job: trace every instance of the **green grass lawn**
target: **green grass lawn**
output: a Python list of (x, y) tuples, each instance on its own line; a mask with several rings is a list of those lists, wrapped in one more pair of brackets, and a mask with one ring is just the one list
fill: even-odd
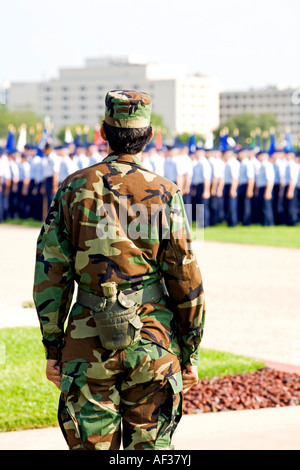
[[(57, 418), (57, 409), (59, 394), (59, 390), (45, 378), (45, 365), (44, 350), (42, 346), (40, 330), (35, 327), (21, 327), (19, 328), (8, 328), (0, 329), (0, 432), (34, 428), (39, 428), (58, 425)], [(261, 362), (253, 359), (226, 353), (206, 350), (201, 350), (199, 373), (199, 378), (218, 376), (237, 373), (244, 373), (250, 370), (255, 370), (265, 365)]]
[(35, 220), (31, 218), (25, 219), (21, 219), (15, 218), (17, 219), (9, 219), (3, 222), (5, 224), (16, 225), (20, 225), (24, 226), (41, 228), (42, 226), (42, 222), (38, 221)]
[(229, 227), (225, 224), (221, 224), (213, 227), (208, 227), (203, 230), (199, 229), (195, 229), (195, 225), (193, 225), (193, 239), (198, 240), (231, 243), (272, 246), (277, 247), (300, 248), (300, 224), (293, 227), (285, 226), (278, 226), (264, 227), (260, 225), (243, 226), (239, 225), (233, 228)]
[[(229, 243), (233, 243), (257, 245), (264, 245), (277, 247), (300, 248), (300, 223), (294, 227), (280, 226), (264, 227), (260, 225), (243, 226), (239, 225), (233, 228), (229, 227), (224, 223), (213, 227), (208, 227), (203, 230), (195, 227), (195, 223), (193, 223), (192, 235), (194, 240), (202, 240)], [(36, 227), (41, 227), (42, 223), (31, 219), (23, 220), (21, 219), (7, 220), (5, 223), (9, 224)]]

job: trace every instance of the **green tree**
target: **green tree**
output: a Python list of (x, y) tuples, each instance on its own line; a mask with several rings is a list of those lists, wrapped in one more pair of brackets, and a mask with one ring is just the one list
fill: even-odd
[(17, 110), (12, 111), (8, 109), (6, 105), (0, 103), (0, 138), (5, 139), (7, 136), (8, 130), (8, 126), (12, 125), (15, 129), (17, 134), (19, 129), (21, 125), (25, 124), (28, 131), (31, 127), (35, 128), (38, 123), (42, 122), (42, 118), (35, 113), (29, 108), (24, 108)]
[(234, 137), (236, 129), (239, 133), (239, 143), (242, 145), (249, 143), (249, 138), (255, 134), (257, 129), (259, 129), (261, 133), (269, 132), (271, 128), (276, 128), (279, 124), (277, 120), (275, 115), (271, 113), (264, 113), (259, 115), (255, 115), (251, 113), (245, 112), (240, 114), (234, 115), (221, 124), (214, 132), (214, 142), (219, 145), (220, 139), (220, 132), (225, 128), (227, 128), (229, 132), (229, 136)]
[(154, 129), (159, 129), (163, 131), (165, 133), (169, 132), (168, 131), (167, 127), (166, 127), (162, 116), (158, 115), (154, 113), (151, 113), (151, 125)]

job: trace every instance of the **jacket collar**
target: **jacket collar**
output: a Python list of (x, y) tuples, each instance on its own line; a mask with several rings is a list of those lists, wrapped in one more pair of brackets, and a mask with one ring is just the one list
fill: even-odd
[(141, 160), (137, 157), (135, 155), (125, 154), (117, 154), (111, 153), (101, 162), (106, 163), (107, 163), (115, 161), (120, 162), (131, 163), (135, 164), (139, 166), (142, 166)]

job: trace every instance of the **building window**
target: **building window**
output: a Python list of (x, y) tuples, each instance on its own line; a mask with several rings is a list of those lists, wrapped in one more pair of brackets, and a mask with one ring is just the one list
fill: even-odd
[(64, 96), (61, 98), (65, 101), (68, 101), (69, 99), (69, 97), (68, 96)]
[(86, 87), (85, 86), (81, 86), (80, 89), (81, 91), (85, 91), (86, 89)]
[(86, 97), (84, 96), (79, 96), (79, 99), (82, 100), (86, 100)]
[(68, 87), (62, 87), (62, 91), (66, 92), (70, 90), (69, 89)]

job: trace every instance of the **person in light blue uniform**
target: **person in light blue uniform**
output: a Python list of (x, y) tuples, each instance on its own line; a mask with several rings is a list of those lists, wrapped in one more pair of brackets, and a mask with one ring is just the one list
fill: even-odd
[(240, 163), (239, 181), (238, 192), (238, 211), (239, 221), (245, 226), (249, 226), (252, 222), (252, 199), (254, 194), (255, 176), (255, 171), (253, 163), (250, 158), (251, 153), (248, 148), (243, 148), (239, 150), (238, 156)]
[(18, 164), (20, 157), (19, 152), (15, 149), (8, 153), (8, 158), (11, 175), (11, 184), (9, 198), (9, 217), (13, 219), (18, 217), (19, 213), (18, 200), (18, 195), (19, 173), (19, 168)]
[(225, 163), (224, 176), (224, 203), (225, 219), (229, 227), (235, 227), (238, 222), (238, 211), (237, 196), (237, 192), (239, 177), (240, 162), (237, 160), (235, 152), (231, 149), (227, 149), (223, 151), (223, 159)]
[(295, 189), (298, 181), (299, 171), (299, 166), (297, 165), (295, 152), (289, 150), (286, 154), (286, 158), (287, 162), (285, 176), (284, 203), (284, 207), (285, 221), (286, 225), (292, 226), (296, 225), (297, 221), (297, 203), (295, 195)]
[[(80, 144), (76, 146), (76, 151), (75, 149), (76, 154), (76, 158), (78, 167), (80, 169), (88, 168), (86, 167), (90, 166), (90, 158), (87, 154), (87, 150), (88, 144)], [(61, 148), (63, 147), (65, 146), (61, 146)]]
[(257, 151), (253, 148), (249, 149), (249, 158), (251, 163), (252, 163), (254, 170), (254, 185), (252, 201), (251, 208), (251, 215), (252, 223), (256, 224), (260, 223), (260, 218), (259, 193), (259, 189), (257, 185), (258, 176), (260, 171), (261, 165), (260, 156), (259, 158)]
[(18, 165), (19, 167), (19, 174), (18, 193), (18, 197), (19, 217), (23, 219), (27, 218), (30, 212), (30, 203), (28, 189), (29, 191), (30, 177), (30, 164), (27, 159), (27, 155), (23, 152), (21, 155), (21, 160)]
[[(210, 200), (210, 225), (214, 226), (219, 223), (220, 219), (220, 203), (218, 193), (218, 189), (220, 184), (221, 172), (221, 166), (223, 163), (220, 157), (221, 153), (217, 148), (206, 149), (206, 156), (208, 160), (211, 167), (211, 177)], [(223, 199), (223, 193), (222, 196)]]
[(3, 153), (1, 157), (2, 165), (3, 178), (2, 183), (2, 214), (3, 220), (7, 220), (9, 218), (10, 214), (10, 209), (9, 200), (10, 192), (12, 184), (11, 174), (8, 156), (9, 151), (8, 153), (7, 149), (3, 149)]
[(178, 175), (176, 162), (174, 158), (176, 154), (176, 150), (172, 147), (163, 147), (162, 150), (164, 153), (164, 171), (163, 176), (169, 180), (176, 184), (177, 182), (177, 175)]
[(42, 161), (43, 165), (43, 181), (45, 196), (47, 201), (47, 205), (48, 211), (58, 187), (58, 177), (60, 160), (52, 144), (47, 143), (44, 149), (44, 156)]
[(258, 197), (259, 219), (259, 223), (264, 226), (270, 226), (274, 224), (273, 206), (272, 197), (272, 193), (274, 184), (275, 174), (273, 164), (269, 160), (269, 155), (267, 151), (262, 151), (257, 154), (257, 157), (261, 163), (260, 169), (257, 178), (256, 185), (258, 189)]
[(30, 180), (30, 195), (31, 215), (35, 220), (39, 221), (43, 221), (43, 198), (42, 187), (44, 178), (43, 165), (42, 156), (43, 158), (43, 153), (40, 149), (36, 148), (36, 153), (31, 162)]
[(296, 158), (296, 163), (298, 166), (298, 179), (296, 185), (296, 196), (297, 214), (297, 223), (299, 223), (300, 221), (300, 152), (298, 152)]
[(4, 177), (4, 165), (2, 159), (3, 152), (3, 148), (0, 148), (0, 224), (3, 220), (3, 195)]
[[(99, 152), (98, 150), (98, 146), (94, 143), (89, 143), (87, 146), (87, 153), (89, 160), (89, 166), (91, 166), (101, 162), (103, 159), (103, 158)], [(72, 154), (74, 153), (72, 152), (71, 152)]]
[(78, 161), (77, 161), (75, 153), (69, 153), (67, 149), (62, 157), (62, 159), (60, 164), (59, 173), (59, 184), (60, 184), (71, 174), (75, 172), (80, 169), (78, 165)]
[(274, 225), (279, 225), (284, 223), (284, 208), (283, 199), (284, 193), (285, 179), (286, 161), (284, 152), (281, 150), (274, 150), (271, 156), (273, 163), (274, 171), (274, 175), (273, 200)]
[(195, 193), (195, 197), (196, 207), (202, 207), (204, 211), (200, 221), (200, 226), (208, 227), (210, 224), (210, 192), (212, 173), (212, 169), (210, 163), (206, 157), (206, 153), (204, 149), (197, 149), (195, 153), (195, 157), (192, 161), (192, 188), (194, 188)]
[(174, 157), (174, 161), (176, 162), (177, 170), (177, 185), (181, 191), (183, 200), (185, 207), (187, 218), (190, 225), (192, 222), (192, 205), (191, 186), (193, 171), (193, 163), (191, 158), (189, 154), (189, 147), (179, 145), (175, 146), (176, 150), (176, 154)]

